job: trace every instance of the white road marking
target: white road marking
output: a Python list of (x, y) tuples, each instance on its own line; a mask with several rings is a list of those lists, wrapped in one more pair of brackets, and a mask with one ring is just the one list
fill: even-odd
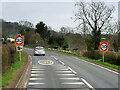
[(57, 74), (55, 75), (66, 76), (75, 76), (75, 74)]
[(30, 73), (43, 73), (45, 71), (33, 71)]
[[(80, 59), (80, 60), (81, 60), (88, 63), (93, 65), (104, 69), (112, 72), (116, 74), (120, 74), (117, 72), (104, 67), (98, 65), (84, 60)], [(77, 59), (79, 59), (79, 58), (74, 57)]]
[(61, 79), (65, 79), (76, 80), (81, 80), (78, 78), (58, 78)]
[(62, 69), (53, 69), (57, 71), (58, 70), (70, 70), (65, 68), (65, 69), (60, 68)]
[(38, 69), (45, 69), (42, 67), (38, 67), (34, 66), (31, 68)]
[(30, 78), (30, 80), (42, 80), (46, 78), (44, 78)]
[(36, 68), (38, 69), (31, 69), (34, 70), (43, 70), (45, 69), (40, 69)]
[(68, 70), (69, 68), (75, 75), (76, 73), (73, 69), (68, 66)]
[(31, 76), (40, 76), (45, 74), (31, 74)]
[(54, 59), (58, 60), (58, 59), (54, 57)]
[(51, 55), (51, 57), (55, 58), (54, 57), (54, 56)]
[(39, 60), (38, 63), (42, 65), (53, 65), (55, 63), (53, 61), (49, 60)]
[(89, 64), (91, 64), (99, 67), (107, 70), (112, 72), (116, 74), (120, 74), (117, 72), (116, 72), (104, 67), (91, 63)]
[(94, 87), (90, 85), (85, 79), (81, 78), (82, 81), (91, 88), (92, 88)]
[(64, 65), (64, 63), (63, 62), (59, 60), (60, 63)]
[(30, 85), (34, 85), (41, 84), (46, 84), (44, 83), (27, 83)]
[(64, 82), (60, 84), (79, 84), (84, 85), (84, 83), (82, 82)]
[(71, 73), (73, 71), (56, 71), (54, 72), (65, 73)]

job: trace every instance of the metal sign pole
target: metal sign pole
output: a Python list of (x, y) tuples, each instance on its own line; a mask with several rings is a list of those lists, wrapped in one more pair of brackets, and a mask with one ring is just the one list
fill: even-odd
[(20, 62), (21, 60), (21, 50), (20, 52)]
[(104, 61), (104, 51), (103, 53), (103, 63)]

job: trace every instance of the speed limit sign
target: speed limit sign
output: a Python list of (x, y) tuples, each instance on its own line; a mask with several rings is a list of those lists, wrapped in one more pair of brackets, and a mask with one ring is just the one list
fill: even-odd
[(108, 51), (108, 42), (100, 42), (100, 51)]
[(22, 45), (20, 46), (24, 45), (24, 36), (14, 36), (15, 41), (14, 44), (17, 45)]

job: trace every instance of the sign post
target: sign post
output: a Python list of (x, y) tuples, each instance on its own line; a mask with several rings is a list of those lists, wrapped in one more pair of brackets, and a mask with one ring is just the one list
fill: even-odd
[(16, 51), (19, 51), (19, 56), (20, 54), (19, 58), (21, 62), (21, 51), (23, 51), (24, 40), (24, 36), (18, 35), (19, 36), (14, 36), (15, 41), (14, 44), (15, 46), (16, 44)]
[(104, 51), (103, 53), (103, 63), (104, 61)]
[(108, 51), (108, 42), (100, 42), (100, 51), (102, 51), (103, 53), (103, 58), (102, 56), (103, 59), (103, 63), (104, 61), (104, 52), (106, 52)]

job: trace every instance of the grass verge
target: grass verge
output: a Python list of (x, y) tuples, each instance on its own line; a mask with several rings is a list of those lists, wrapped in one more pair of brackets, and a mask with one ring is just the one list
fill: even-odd
[(2, 88), (8, 85), (9, 85), (9, 79), (10, 81), (13, 77), (13, 75), (12, 75), (15, 71), (19, 69), (23, 63), (25, 59), (26, 55), (24, 52), (21, 52), (21, 61), (18, 60), (19, 54), (19, 52), (17, 52), (16, 56), (16, 60), (17, 60), (11, 67), (11, 69), (3, 74), (2, 75)]
[(85, 57), (77, 55), (77, 54), (65, 52), (55, 50), (51, 50), (45, 49), (48, 51), (52, 51), (62, 53), (73, 56), (83, 59), (94, 62), (95, 63), (96, 63), (110, 67), (115, 69), (120, 70), (120, 66), (114, 65), (106, 62), (102, 62), (94, 59), (92, 59)]

